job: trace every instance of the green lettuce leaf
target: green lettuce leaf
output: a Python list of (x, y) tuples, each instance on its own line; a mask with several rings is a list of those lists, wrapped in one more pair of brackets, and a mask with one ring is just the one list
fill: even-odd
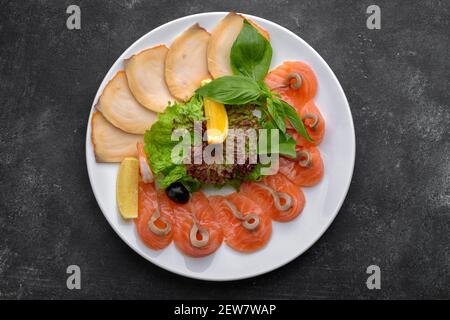
[(158, 119), (144, 135), (145, 149), (152, 171), (155, 175), (157, 184), (159, 188), (166, 188), (172, 183), (178, 181), (185, 181), (187, 187), (193, 189), (198, 188), (198, 181), (188, 176), (187, 175), (185, 165), (172, 162), (172, 151), (175, 146), (181, 142), (172, 140), (172, 132), (176, 129), (187, 129), (193, 132), (194, 121), (199, 121), (203, 120), (203, 103), (201, 97), (195, 95), (190, 101), (184, 104), (178, 103), (170, 105), (166, 108), (165, 112), (158, 115)]
[(187, 175), (185, 166), (181, 165), (176, 165), (166, 170), (166, 174), (162, 175), (158, 180), (157, 178), (157, 183), (158, 187), (164, 189), (168, 187), (171, 184), (180, 180), (186, 176)]
[[(278, 148), (278, 154), (290, 157), (296, 157), (296, 142), (287, 132), (285, 133), (278, 129), (277, 124), (271, 119), (267, 120), (263, 123), (263, 129), (276, 129), (279, 131)], [(276, 146), (272, 146), (270, 137), (268, 132), (267, 136), (265, 135), (260, 135), (259, 138), (258, 150), (258, 154), (270, 154), (275, 151)]]

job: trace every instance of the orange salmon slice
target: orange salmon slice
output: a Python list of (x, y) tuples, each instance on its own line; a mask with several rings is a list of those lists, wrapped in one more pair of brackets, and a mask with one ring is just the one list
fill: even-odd
[[(318, 85), (315, 74), (309, 65), (299, 61), (287, 61), (269, 72), (265, 79), (265, 82), (271, 90), (280, 94), (281, 98), (300, 111), (306, 103), (315, 97)], [(293, 74), (298, 74), (301, 78), (301, 84), (299, 88), (295, 88), (295, 86), (297, 79), (288, 77)]]
[(299, 116), (302, 120), (309, 135), (314, 141), (314, 143), (312, 143), (307, 140), (302, 136), (295, 131), (296, 130), (289, 129), (288, 132), (296, 141), (298, 147), (305, 147), (318, 145), (322, 142), (325, 132), (325, 122), (323, 117), (314, 101), (310, 99), (305, 105), (299, 112)]
[[(209, 197), (210, 204), (214, 206), (218, 218), (222, 226), (225, 239), (225, 243), (233, 249), (241, 252), (248, 253), (253, 252), (262, 248), (268, 243), (272, 232), (272, 222), (269, 216), (263, 213), (263, 210), (253, 201), (241, 193), (235, 192), (225, 197), (221, 196), (213, 196)], [(257, 226), (253, 228), (245, 225), (245, 220), (254, 224), (257, 218)]]
[(173, 221), (173, 212), (169, 200), (163, 191), (157, 191), (153, 183), (145, 183), (141, 180), (139, 183), (138, 206), (138, 216), (135, 220), (136, 229), (139, 236), (146, 246), (152, 249), (157, 250), (163, 249), (171, 243), (173, 236), (173, 230), (174, 226)]
[[(274, 221), (285, 222), (295, 219), (303, 210), (305, 202), (305, 198), (302, 190), (283, 175), (279, 173), (278, 174), (265, 177), (261, 183), (247, 182), (241, 186), (241, 192), (243, 192), (245, 196), (249, 197), (257, 203)], [(279, 201), (278, 206), (283, 208), (282, 210), (278, 209), (272, 192), (275, 192), (279, 197)], [(272, 191), (268, 191), (269, 187)]]
[(185, 255), (193, 257), (202, 257), (207, 256), (213, 253), (219, 248), (223, 241), (223, 234), (222, 229), (215, 212), (209, 203), (208, 198), (200, 191), (192, 194), (191, 198), (187, 204), (178, 204), (171, 201), (173, 207), (175, 219), (175, 228), (173, 237), (176, 247)]
[(280, 156), (279, 168), (280, 167), (279, 171), (295, 184), (299, 186), (310, 187), (315, 185), (320, 182), (324, 174), (324, 167), (322, 159), (318, 148), (313, 146), (299, 148), (301, 152), (302, 151), (308, 151), (311, 157), (311, 162), (308, 166), (304, 166), (300, 165), (299, 161), (290, 160)]

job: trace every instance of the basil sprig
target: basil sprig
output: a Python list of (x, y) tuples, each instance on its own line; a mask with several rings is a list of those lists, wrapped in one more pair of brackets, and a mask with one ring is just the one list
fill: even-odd
[(278, 99), (274, 98), (268, 98), (267, 101), (267, 108), (268, 112), (275, 123), (276, 125), (282, 133), (286, 133), (286, 126), (284, 108), (280, 108), (280, 103)]
[(272, 48), (269, 41), (262, 36), (247, 20), (244, 20), (242, 28), (237, 38), (233, 44), (230, 55), (231, 68), (234, 74), (241, 75), (252, 78), (257, 81), (263, 81), (270, 67), (272, 56)]
[(210, 82), (208, 84), (201, 87), (196, 91), (198, 94), (224, 104), (237, 105), (243, 105), (257, 100), (263, 93), (259, 85), (253, 79), (242, 76), (224, 76)]
[(284, 101), (280, 99), (276, 99), (277, 103), (283, 110), (285, 115), (290, 123), (298, 133), (304, 137), (304, 138), (310, 142), (314, 143), (314, 141), (309, 135), (305, 127), (303, 122), (298, 115), (297, 111), (291, 105)]
[(315, 142), (309, 135), (302, 121), (293, 107), (286, 102), (280, 99), (278, 94), (271, 92), (267, 86), (263, 81), (270, 67), (272, 55), (272, 49), (269, 41), (262, 36), (247, 20), (244, 20), (243, 27), (233, 45), (231, 50), (230, 57), (231, 69), (235, 75), (220, 77), (199, 88), (196, 92), (202, 96), (221, 103), (231, 105), (242, 105), (251, 103), (259, 106), (263, 114), (262, 122), (264, 128), (277, 128), (281, 131), (280, 138), (280, 153), (292, 155), (295, 151), (295, 141), (286, 131), (286, 120), (290, 123), (300, 135), (310, 142)]
[[(282, 133), (279, 136), (278, 147), (278, 153), (292, 158), (296, 158), (296, 142), (289, 134), (280, 132)], [(271, 153), (274, 148), (271, 144), (271, 140), (266, 138), (263, 134), (260, 138), (264, 139), (264, 142), (259, 144), (258, 149), (258, 154), (267, 154)], [(276, 123), (270, 117), (270, 113), (265, 109), (261, 109), (265, 111), (263, 111), (263, 116), (267, 118), (263, 120), (263, 129), (278, 129)]]

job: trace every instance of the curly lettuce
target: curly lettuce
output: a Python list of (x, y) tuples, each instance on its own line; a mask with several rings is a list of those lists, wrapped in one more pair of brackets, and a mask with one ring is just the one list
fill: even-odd
[(172, 162), (172, 151), (179, 141), (172, 141), (172, 132), (176, 129), (186, 129), (193, 133), (194, 121), (201, 121), (204, 119), (203, 110), (203, 100), (196, 94), (190, 101), (184, 104), (180, 103), (176, 103), (168, 106), (164, 112), (158, 115), (158, 119), (144, 135), (145, 149), (152, 171), (155, 174), (157, 187), (165, 189), (171, 184), (178, 181), (182, 183), (192, 192), (201, 188), (201, 183), (197, 180), (187, 175), (186, 169), (184, 164), (180, 164)]

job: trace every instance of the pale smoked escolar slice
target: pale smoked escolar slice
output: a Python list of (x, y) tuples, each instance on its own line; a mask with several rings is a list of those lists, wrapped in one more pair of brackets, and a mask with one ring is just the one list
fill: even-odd
[(157, 112), (163, 112), (167, 106), (169, 102), (177, 101), (170, 93), (165, 80), (165, 61), (167, 53), (169, 49), (164, 45), (158, 46), (144, 50), (133, 56), (129, 59), (125, 60), (125, 70), (130, 90), (138, 102), (150, 110)]
[[(222, 76), (233, 74), (230, 64), (230, 54), (232, 46), (241, 31), (243, 25), (244, 17), (231, 11), (226, 17), (219, 22), (211, 34), (211, 37), (208, 46), (207, 53), (208, 69), (213, 78), (218, 78)], [(247, 19), (265, 38), (269, 40), (269, 36), (268, 32), (260, 27), (251, 20)]]
[(136, 142), (143, 142), (143, 135), (129, 134), (115, 127), (104, 118), (100, 112), (94, 112), (92, 116), (91, 137), (97, 162), (121, 162), (126, 157), (137, 156)]
[(170, 48), (166, 58), (165, 67), (165, 76), (166, 82), (172, 95), (178, 99), (184, 101), (189, 100), (193, 95), (196, 89), (200, 87), (201, 81), (205, 79), (211, 78), (208, 71), (206, 55), (207, 47), (210, 35), (205, 29), (201, 28), (198, 24), (194, 24), (175, 39)]
[(124, 71), (119, 71), (106, 86), (96, 105), (97, 110), (101, 112), (106, 119), (118, 128), (126, 132), (134, 134), (144, 134), (146, 130), (150, 128), (152, 124), (156, 121), (156, 113), (145, 108), (135, 99), (128, 86), (126, 75)]

